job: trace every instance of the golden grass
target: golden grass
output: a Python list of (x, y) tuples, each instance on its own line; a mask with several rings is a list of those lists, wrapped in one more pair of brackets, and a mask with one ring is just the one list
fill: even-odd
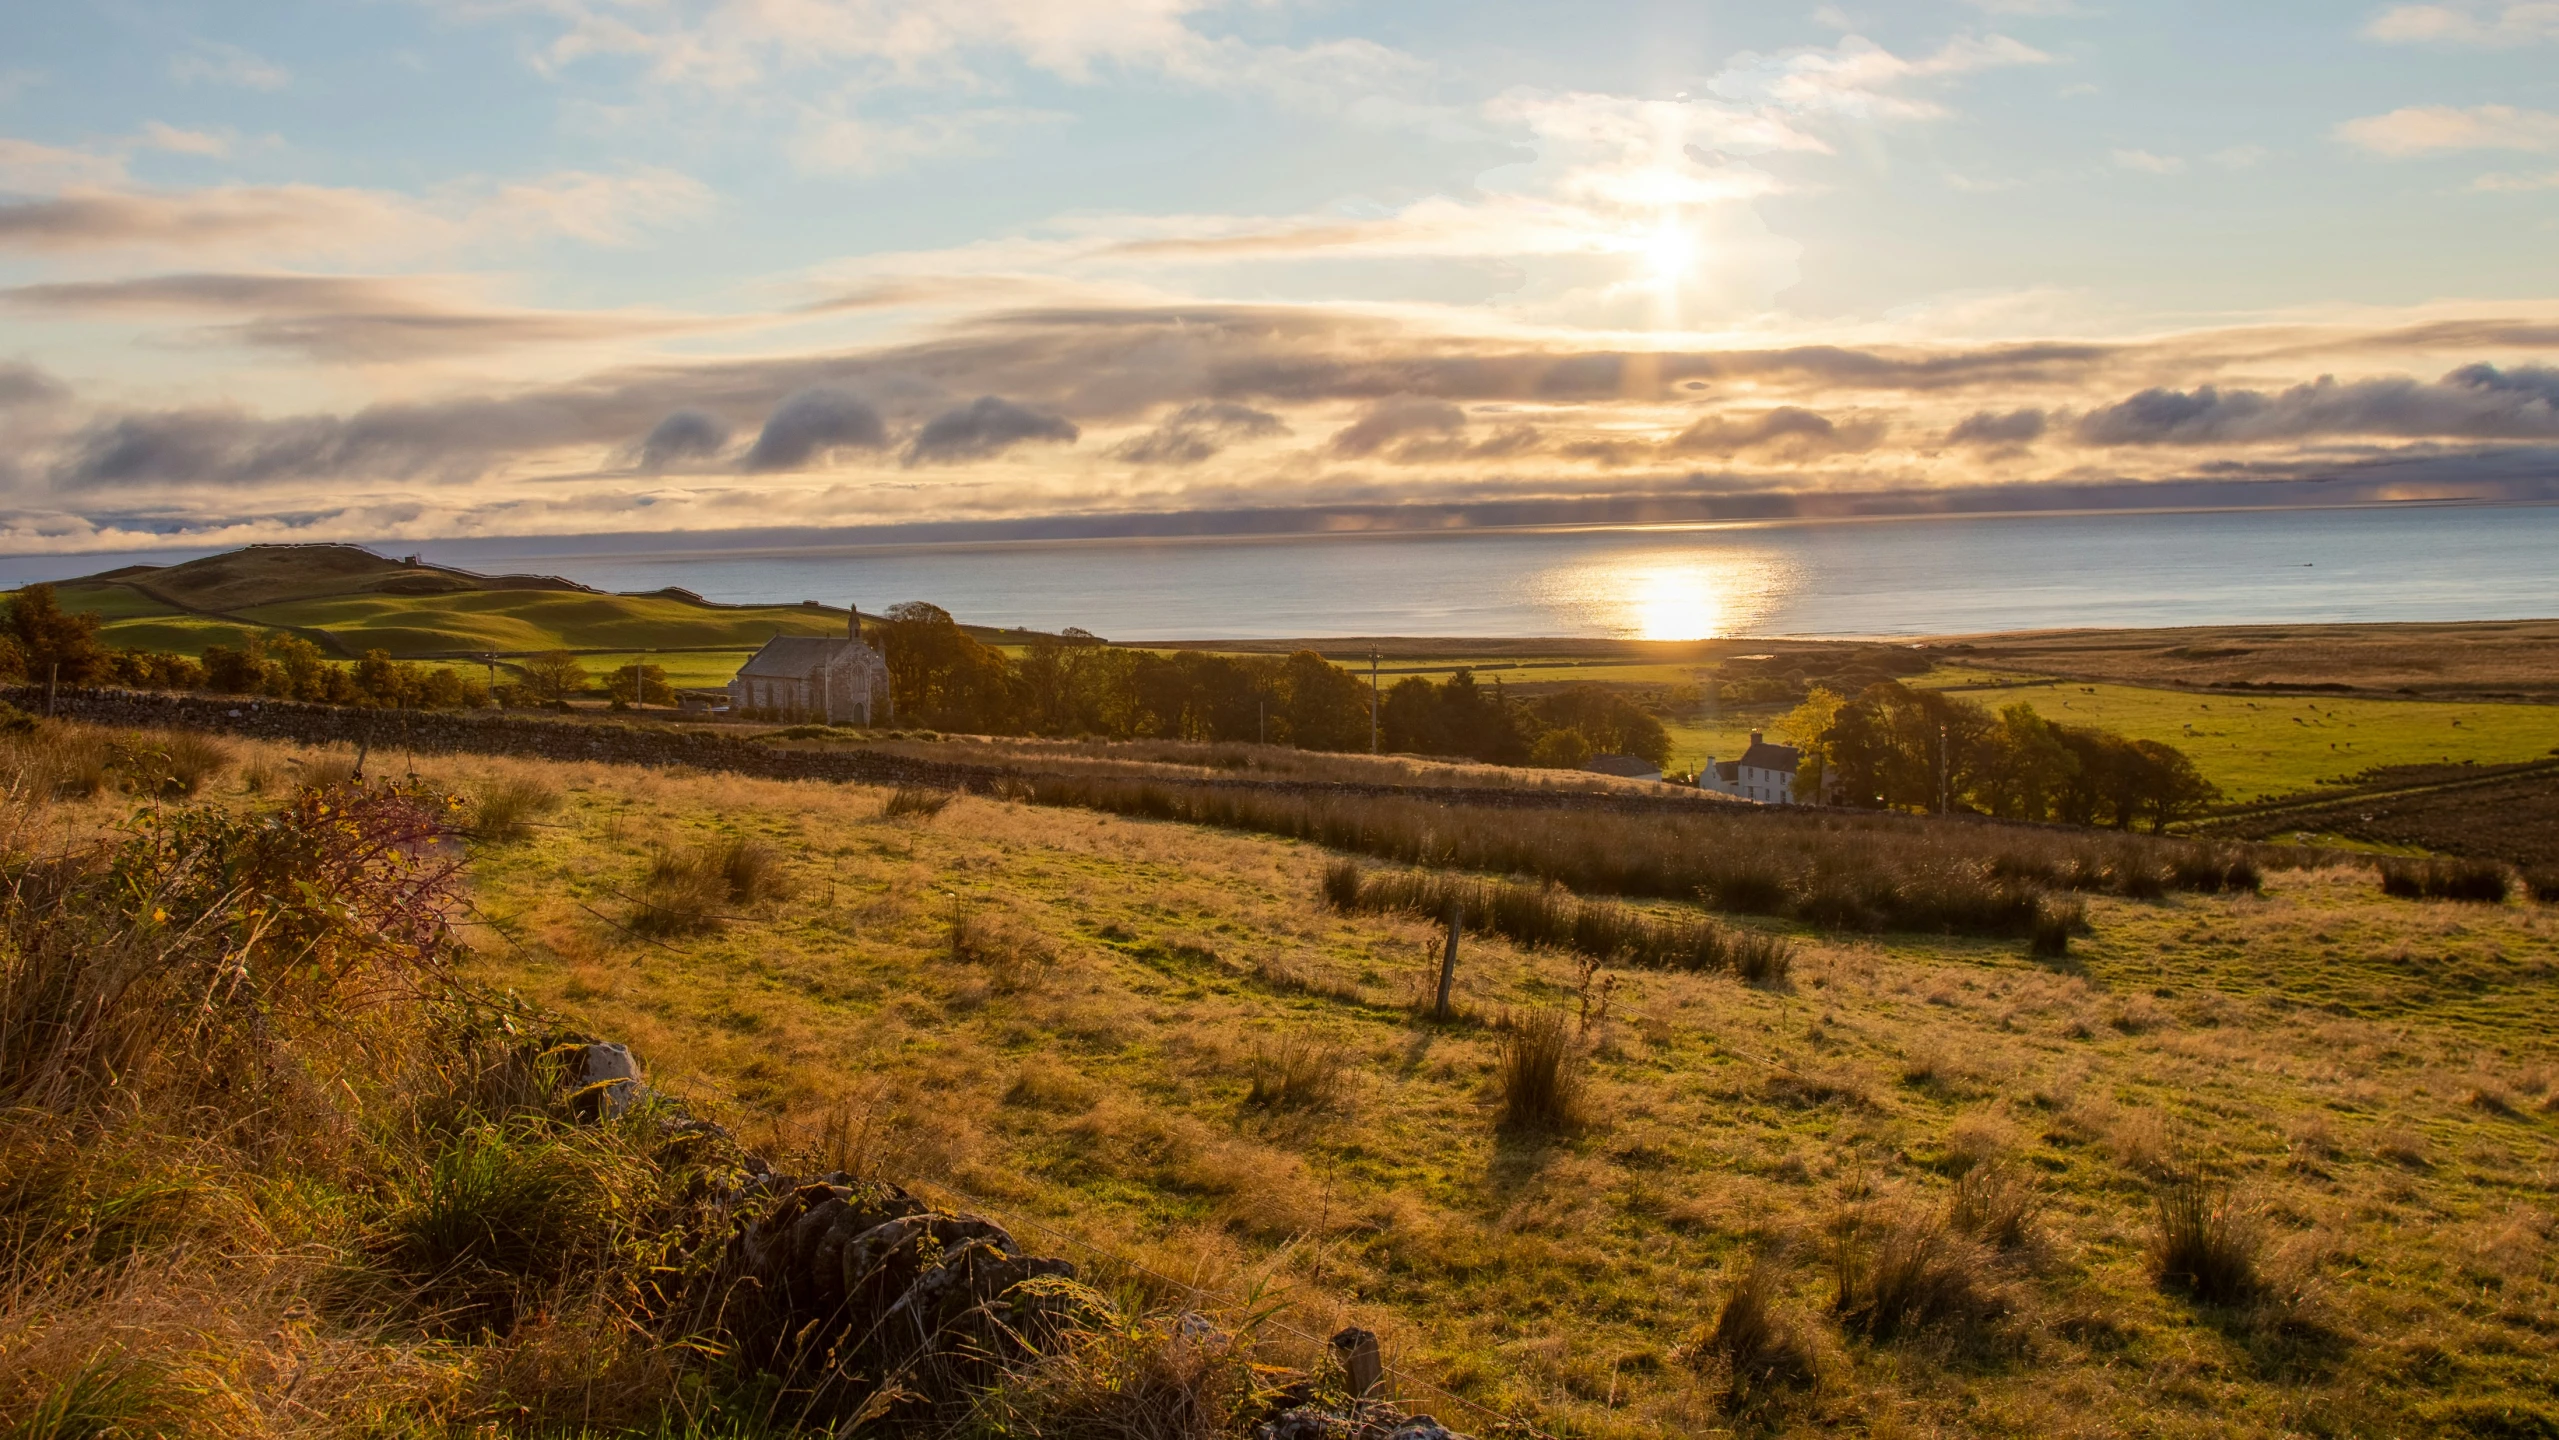
[[(1728, 1425), (1717, 1367), (1680, 1364), (1681, 1339), (1718, 1322), (1717, 1274), (1775, 1246), (1767, 1304), (1805, 1320), (1815, 1379), (1782, 1387), (1758, 1422), (1775, 1431), (2184, 1436), (2427, 1430), (2445, 1404), (2551, 1409), (2540, 1379), (2558, 1366), (2548, 1159), (2559, 1013), (2559, 918), (2544, 908), (2385, 900), (2365, 870), (2273, 873), (2261, 894), (2089, 900), (2095, 934), (2043, 965), (2009, 942), (1801, 939), (1790, 984), (1760, 991), (1719, 975), (1631, 974), (1587, 1044), (1587, 1124), (1575, 1134), (1520, 1133), (1499, 1126), (1498, 1033), (1462, 1017), (1572, 1003), (1574, 961), (1470, 934), (1458, 975), (1458, 1023), (1421, 1024), (1442, 936), (1434, 922), (1330, 912), (1317, 894), (1327, 851), (1242, 835), (963, 796), (927, 823), (882, 821), (882, 790), (585, 765), (461, 759), (434, 763), (456, 789), (535, 772), (564, 790), (560, 827), (482, 861), (476, 971), (630, 1042), (664, 1080), (717, 1100), (751, 1135), (837, 1128), (872, 1164), (1142, 1265), (1161, 1295), (1271, 1293), (1310, 1335), (1351, 1319), (1379, 1331), (1424, 1409), (1486, 1429), (1481, 1416), (1417, 1388), (1423, 1378), (1562, 1434), (1662, 1437)], [(1888, 1340), (1828, 1318), (1833, 1286), (1819, 1255), (1841, 1211), (1939, 1218), (1996, 1301), (1981, 1344), (1951, 1345), (1945, 1324), (1898, 1325)], [(2154, 1279), (2154, 1187), (2172, 1138), (2247, 1188), (2285, 1294), (2317, 1296), (2320, 1312), (2200, 1308)], [(794, 891), (761, 914), (653, 945), (604, 920), (656, 851), (723, 836), (758, 838), (777, 850)], [(1338, 1053), (1351, 1106), (1284, 1111), (1250, 1104), (1255, 1056), (1314, 1032)], [(953, 895), (1055, 947), (1054, 963), (1009, 989), (950, 955)], [(1990, 1195), (1957, 1188), (1992, 1161), (2037, 1178), (2014, 1248)]]

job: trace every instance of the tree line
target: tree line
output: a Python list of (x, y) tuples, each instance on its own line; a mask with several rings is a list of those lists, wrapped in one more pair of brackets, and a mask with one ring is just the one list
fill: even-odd
[(2128, 829), (2145, 824), (2155, 831), (2200, 813), (2222, 794), (2182, 751), (2160, 741), (2133, 739), (2101, 728), (2052, 722), (2021, 700), (1994, 713), (1960, 697), (1886, 681), (1869, 685), (1852, 699), (1816, 688), (1779, 729), (1796, 738), (1803, 756), (1795, 793), (1849, 806), (1931, 811), (1959, 810), (2008, 818)]
[(889, 609), (868, 631), (888, 663), (898, 720), (966, 732), (1268, 743), (1329, 752), (1368, 748), (1374, 702), (1379, 745), (1386, 751), (1517, 765), (1577, 766), (1594, 753), (1634, 753), (1659, 766), (1667, 760), (1671, 741), (1659, 722), (1626, 699), (1592, 685), (1521, 703), (1461, 670), (1441, 682), (1407, 676), (1377, 699), (1363, 678), (1309, 650), (1278, 656), (1232, 656), (1189, 651), (1162, 653), (1111, 645), (1077, 628), (1035, 638), (1018, 658), (977, 641), (938, 606), (912, 601)]

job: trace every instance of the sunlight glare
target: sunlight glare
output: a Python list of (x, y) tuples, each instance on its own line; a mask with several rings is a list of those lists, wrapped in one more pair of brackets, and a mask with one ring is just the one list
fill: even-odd
[(1653, 281), (1666, 288), (1676, 287), (1694, 263), (1696, 246), (1693, 238), (1674, 213), (1665, 214), (1643, 246), (1643, 253)]
[(1780, 577), (1764, 555), (1703, 553), (1685, 549), (1646, 551), (1560, 570), (1545, 578), (1545, 600), (1575, 623), (1643, 641), (1710, 639), (1742, 632), (1764, 618)]

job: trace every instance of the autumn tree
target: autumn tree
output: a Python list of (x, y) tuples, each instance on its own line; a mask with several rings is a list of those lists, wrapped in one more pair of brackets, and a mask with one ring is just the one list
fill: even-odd
[(517, 663), (526, 683), (538, 698), (549, 701), (564, 701), (571, 695), (581, 693), (588, 687), (591, 678), (576, 655), (566, 650), (550, 650), (525, 657)]

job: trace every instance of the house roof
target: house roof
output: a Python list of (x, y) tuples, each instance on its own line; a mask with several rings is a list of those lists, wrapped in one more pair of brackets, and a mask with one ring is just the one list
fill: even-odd
[(737, 672), (738, 678), (805, 679), (824, 664), (857, 642), (845, 637), (813, 636), (776, 636), (766, 642)]
[(1720, 761), (1711, 763), (1711, 767), (1721, 781), (1727, 783), (1737, 783), (1739, 778), (1740, 761)]
[(1777, 772), (1794, 773), (1800, 769), (1801, 751), (1796, 747), (1760, 742), (1751, 745), (1736, 763), (1742, 766)]
[(1590, 756), (1582, 768), (1587, 771), (1631, 778), (1659, 778), (1660, 768), (1639, 757), (1620, 754), (1601, 754)]

